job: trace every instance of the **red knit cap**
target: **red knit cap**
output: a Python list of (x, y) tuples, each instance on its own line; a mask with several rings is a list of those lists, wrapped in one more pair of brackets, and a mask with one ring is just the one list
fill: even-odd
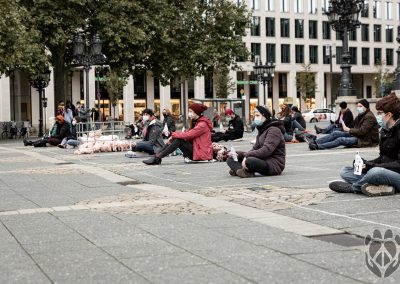
[(235, 113), (230, 109), (226, 109), (225, 114), (226, 115), (232, 115)]
[(198, 115), (200, 116), (205, 110), (207, 110), (208, 107), (202, 104), (198, 103), (194, 103), (190, 105), (189, 108), (190, 109)]

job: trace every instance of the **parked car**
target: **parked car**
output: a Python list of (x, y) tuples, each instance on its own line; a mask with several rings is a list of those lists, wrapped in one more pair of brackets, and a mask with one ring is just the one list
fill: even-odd
[(314, 122), (327, 121), (327, 122), (336, 120), (336, 115), (333, 110), (322, 108), (314, 108), (316, 109), (311, 109), (303, 111), (302, 115), (306, 122), (310, 122), (312, 123)]

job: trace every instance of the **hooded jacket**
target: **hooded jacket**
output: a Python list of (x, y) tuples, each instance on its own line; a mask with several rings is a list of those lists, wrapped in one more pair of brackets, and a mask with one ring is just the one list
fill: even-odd
[(246, 157), (255, 157), (264, 160), (267, 165), (268, 169), (268, 175), (277, 175), (281, 174), (285, 167), (285, 141), (283, 135), (285, 133), (285, 129), (282, 121), (270, 120), (265, 122), (261, 125), (257, 126), (258, 134), (256, 138), (256, 142), (253, 147), (253, 149), (247, 152), (238, 152), (239, 156)]
[(185, 132), (173, 132), (171, 137), (175, 139), (183, 139), (192, 143), (193, 145), (193, 160), (198, 161), (213, 160), (213, 151), (211, 139), (212, 122), (204, 116), (200, 116), (196, 121), (192, 121), (195, 123), (194, 127)]

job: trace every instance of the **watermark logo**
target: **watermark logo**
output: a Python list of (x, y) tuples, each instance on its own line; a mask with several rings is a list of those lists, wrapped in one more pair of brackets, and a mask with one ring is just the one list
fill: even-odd
[(400, 236), (393, 234), (392, 230), (388, 229), (383, 234), (380, 230), (376, 229), (372, 235), (368, 235), (365, 239), (366, 250), (365, 254), (366, 260), (366, 264), (369, 270), (377, 276), (381, 278), (385, 278), (389, 276), (395, 272), (398, 268), (400, 264), (399, 253), (400, 255)]

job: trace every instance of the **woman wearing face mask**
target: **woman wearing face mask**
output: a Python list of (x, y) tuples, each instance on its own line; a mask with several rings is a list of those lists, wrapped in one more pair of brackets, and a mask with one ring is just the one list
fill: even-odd
[(212, 142), (218, 142), (223, 140), (225, 141), (238, 139), (243, 137), (244, 127), (242, 119), (237, 115), (230, 109), (226, 109), (225, 113), (226, 117), (226, 118), (229, 122), (228, 127), (228, 129), (223, 131), (224, 132), (218, 132), (211, 135)]
[[(173, 116), (172, 118), (171, 111), (168, 109), (164, 109), (162, 113), (163, 115), (164, 120), (163, 121), (163, 136), (164, 138), (168, 138), (171, 136), (172, 132), (175, 132), (176, 130), (175, 122)], [(164, 131), (166, 130), (166, 127), (168, 131)]]
[(280, 175), (285, 167), (285, 142), (283, 134), (286, 132), (282, 122), (272, 119), (270, 111), (266, 108), (261, 106), (257, 106), (254, 112), (254, 123), (257, 125), (258, 133), (253, 149), (247, 152), (237, 152), (238, 156), (238, 161), (236, 161), (231, 157), (227, 159), (227, 163), (230, 168), (229, 174), (233, 176), (238, 176), (242, 178), (253, 177), (258, 173), (265, 176)]
[(320, 150), (333, 148), (341, 146), (352, 147), (370, 147), (378, 145), (379, 141), (379, 126), (375, 116), (369, 109), (369, 102), (365, 99), (361, 99), (357, 105), (358, 116), (354, 119), (354, 127), (352, 128), (347, 127), (343, 121), (342, 125), (343, 131), (335, 131), (330, 134), (309, 143), (310, 150)]
[(400, 101), (394, 93), (392, 93), (377, 102), (376, 107), (378, 114), (377, 119), (382, 128), (381, 129), (379, 146), (380, 150), (379, 157), (370, 161), (364, 161), (363, 171), (361, 175), (355, 175), (353, 167), (345, 167), (341, 170), (340, 174), (344, 181), (336, 181), (329, 184), (330, 189), (337, 192), (346, 193), (363, 193), (369, 196), (391, 195), (400, 191)]
[(185, 157), (195, 161), (205, 161), (213, 159), (213, 149), (211, 139), (212, 122), (207, 117), (203, 116), (203, 112), (207, 109), (207, 106), (198, 103), (194, 103), (189, 106), (188, 116), (191, 120), (191, 128), (185, 132), (173, 132), (167, 144), (162, 148), (160, 152), (156, 153), (155, 156), (147, 160), (143, 161), (145, 164), (152, 165), (161, 164), (162, 159), (173, 152), (178, 148), (182, 151)]

